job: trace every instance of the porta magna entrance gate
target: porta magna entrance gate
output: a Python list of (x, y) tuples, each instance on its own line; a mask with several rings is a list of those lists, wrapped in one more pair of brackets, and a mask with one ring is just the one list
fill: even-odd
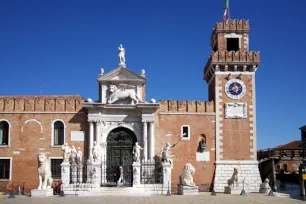
[(106, 159), (104, 158), (101, 165), (106, 165), (106, 168), (101, 167), (107, 172), (101, 172), (106, 174), (106, 181), (101, 185), (108, 186), (124, 186), (128, 187), (132, 186), (133, 182), (133, 170), (132, 165), (133, 161), (132, 156), (132, 150), (134, 145), (137, 140), (136, 135), (130, 130), (126, 128), (121, 127), (115, 129), (110, 132), (107, 138), (107, 154)]

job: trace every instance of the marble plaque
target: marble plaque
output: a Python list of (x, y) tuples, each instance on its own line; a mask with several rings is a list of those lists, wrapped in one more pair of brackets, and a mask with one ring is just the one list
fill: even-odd
[(210, 153), (208, 152), (202, 152), (204, 153), (197, 152), (196, 155), (196, 161), (210, 161)]
[(71, 141), (84, 141), (84, 131), (71, 131)]
[(245, 103), (226, 103), (225, 106), (225, 118), (230, 119), (236, 119), (243, 118), (247, 118), (247, 107)]

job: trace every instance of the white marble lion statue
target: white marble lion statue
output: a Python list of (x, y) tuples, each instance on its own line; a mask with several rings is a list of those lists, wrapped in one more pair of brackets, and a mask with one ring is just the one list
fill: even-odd
[(183, 172), (180, 176), (180, 184), (186, 186), (192, 186), (192, 187), (196, 185), (194, 184), (193, 180), (193, 176), (195, 172), (195, 168), (189, 163), (187, 163), (184, 165), (184, 169)]
[(228, 185), (228, 187), (232, 188), (232, 187), (236, 188), (234, 187), (238, 187), (238, 172), (237, 168), (234, 168), (234, 172), (231, 178), (227, 181)]
[(135, 90), (131, 89), (127, 89), (125, 88), (129, 85), (121, 84), (118, 86), (119, 88), (115, 85), (110, 85), (109, 88), (110, 95), (108, 101), (109, 104), (112, 104), (120, 100), (123, 100), (129, 98), (131, 99), (131, 103), (134, 104), (141, 102), (142, 102), (140, 98), (135, 92)]
[(52, 175), (51, 172), (49, 162), (45, 154), (43, 153), (39, 153), (37, 158), (38, 160), (38, 168), (39, 184), (38, 188), (39, 190), (42, 189), (51, 188), (53, 180), (51, 176)]

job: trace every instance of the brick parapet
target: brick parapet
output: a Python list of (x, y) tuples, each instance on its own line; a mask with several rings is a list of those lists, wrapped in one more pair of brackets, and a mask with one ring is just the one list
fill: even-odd
[(160, 106), (159, 110), (160, 112), (185, 113), (215, 113), (215, 105), (214, 101), (195, 101), (181, 100), (183, 101), (177, 100), (160, 100), (159, 102)]
[(216, 33), (221, 32), (234, 32), (232, 31), (238, 32), (236, 31), (245, 32), (249, 32), (250, 30), (250, 22), (249, 20), (241, 19), (229, 19), (226, 21), (218, 22), (216, 23), (213, 32), (212, 36), (213, 35)]
[(84, 98), (78, 95), (72, 95), (70, 96), (66, 95), (61, 96), (0, 96), (0, 113), (7, 112), (76, 112), (80, 111), (83, 107)]

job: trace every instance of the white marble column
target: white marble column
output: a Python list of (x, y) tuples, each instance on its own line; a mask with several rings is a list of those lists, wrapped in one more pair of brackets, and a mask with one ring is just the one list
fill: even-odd
[(147, 145), (147, 122), (143, 122), (143, 146), (144, 144), (143, 151), (143, 159), (146, 160), (147, 160), (148, 156), (147, 155), (148, 150)]
[(101, 130), (100, 132), (101, 129), (100, 124), (101, 126), (101, 121), (97, 121), (96, 124), (96, 141), (99, 147), (100, 147), (100, 142), (101, 134)]
[(92, 160), (92, 149), (93, 145), (94, 133), (94, 126), (92, 121), (89, 121), (89, 149), (88, 149), (89, 151), (88, 156), (89, 154), (89, 158), (87, 159)]
[(149, 143), (150, 141), (149, 155), (149, 159), (152, 160), (153, 160), (155, 152), (155, 141), (154, 126), (154, 122), (150, 122), (149, 125), (150, 136), (149, 136), (150, 138)]

